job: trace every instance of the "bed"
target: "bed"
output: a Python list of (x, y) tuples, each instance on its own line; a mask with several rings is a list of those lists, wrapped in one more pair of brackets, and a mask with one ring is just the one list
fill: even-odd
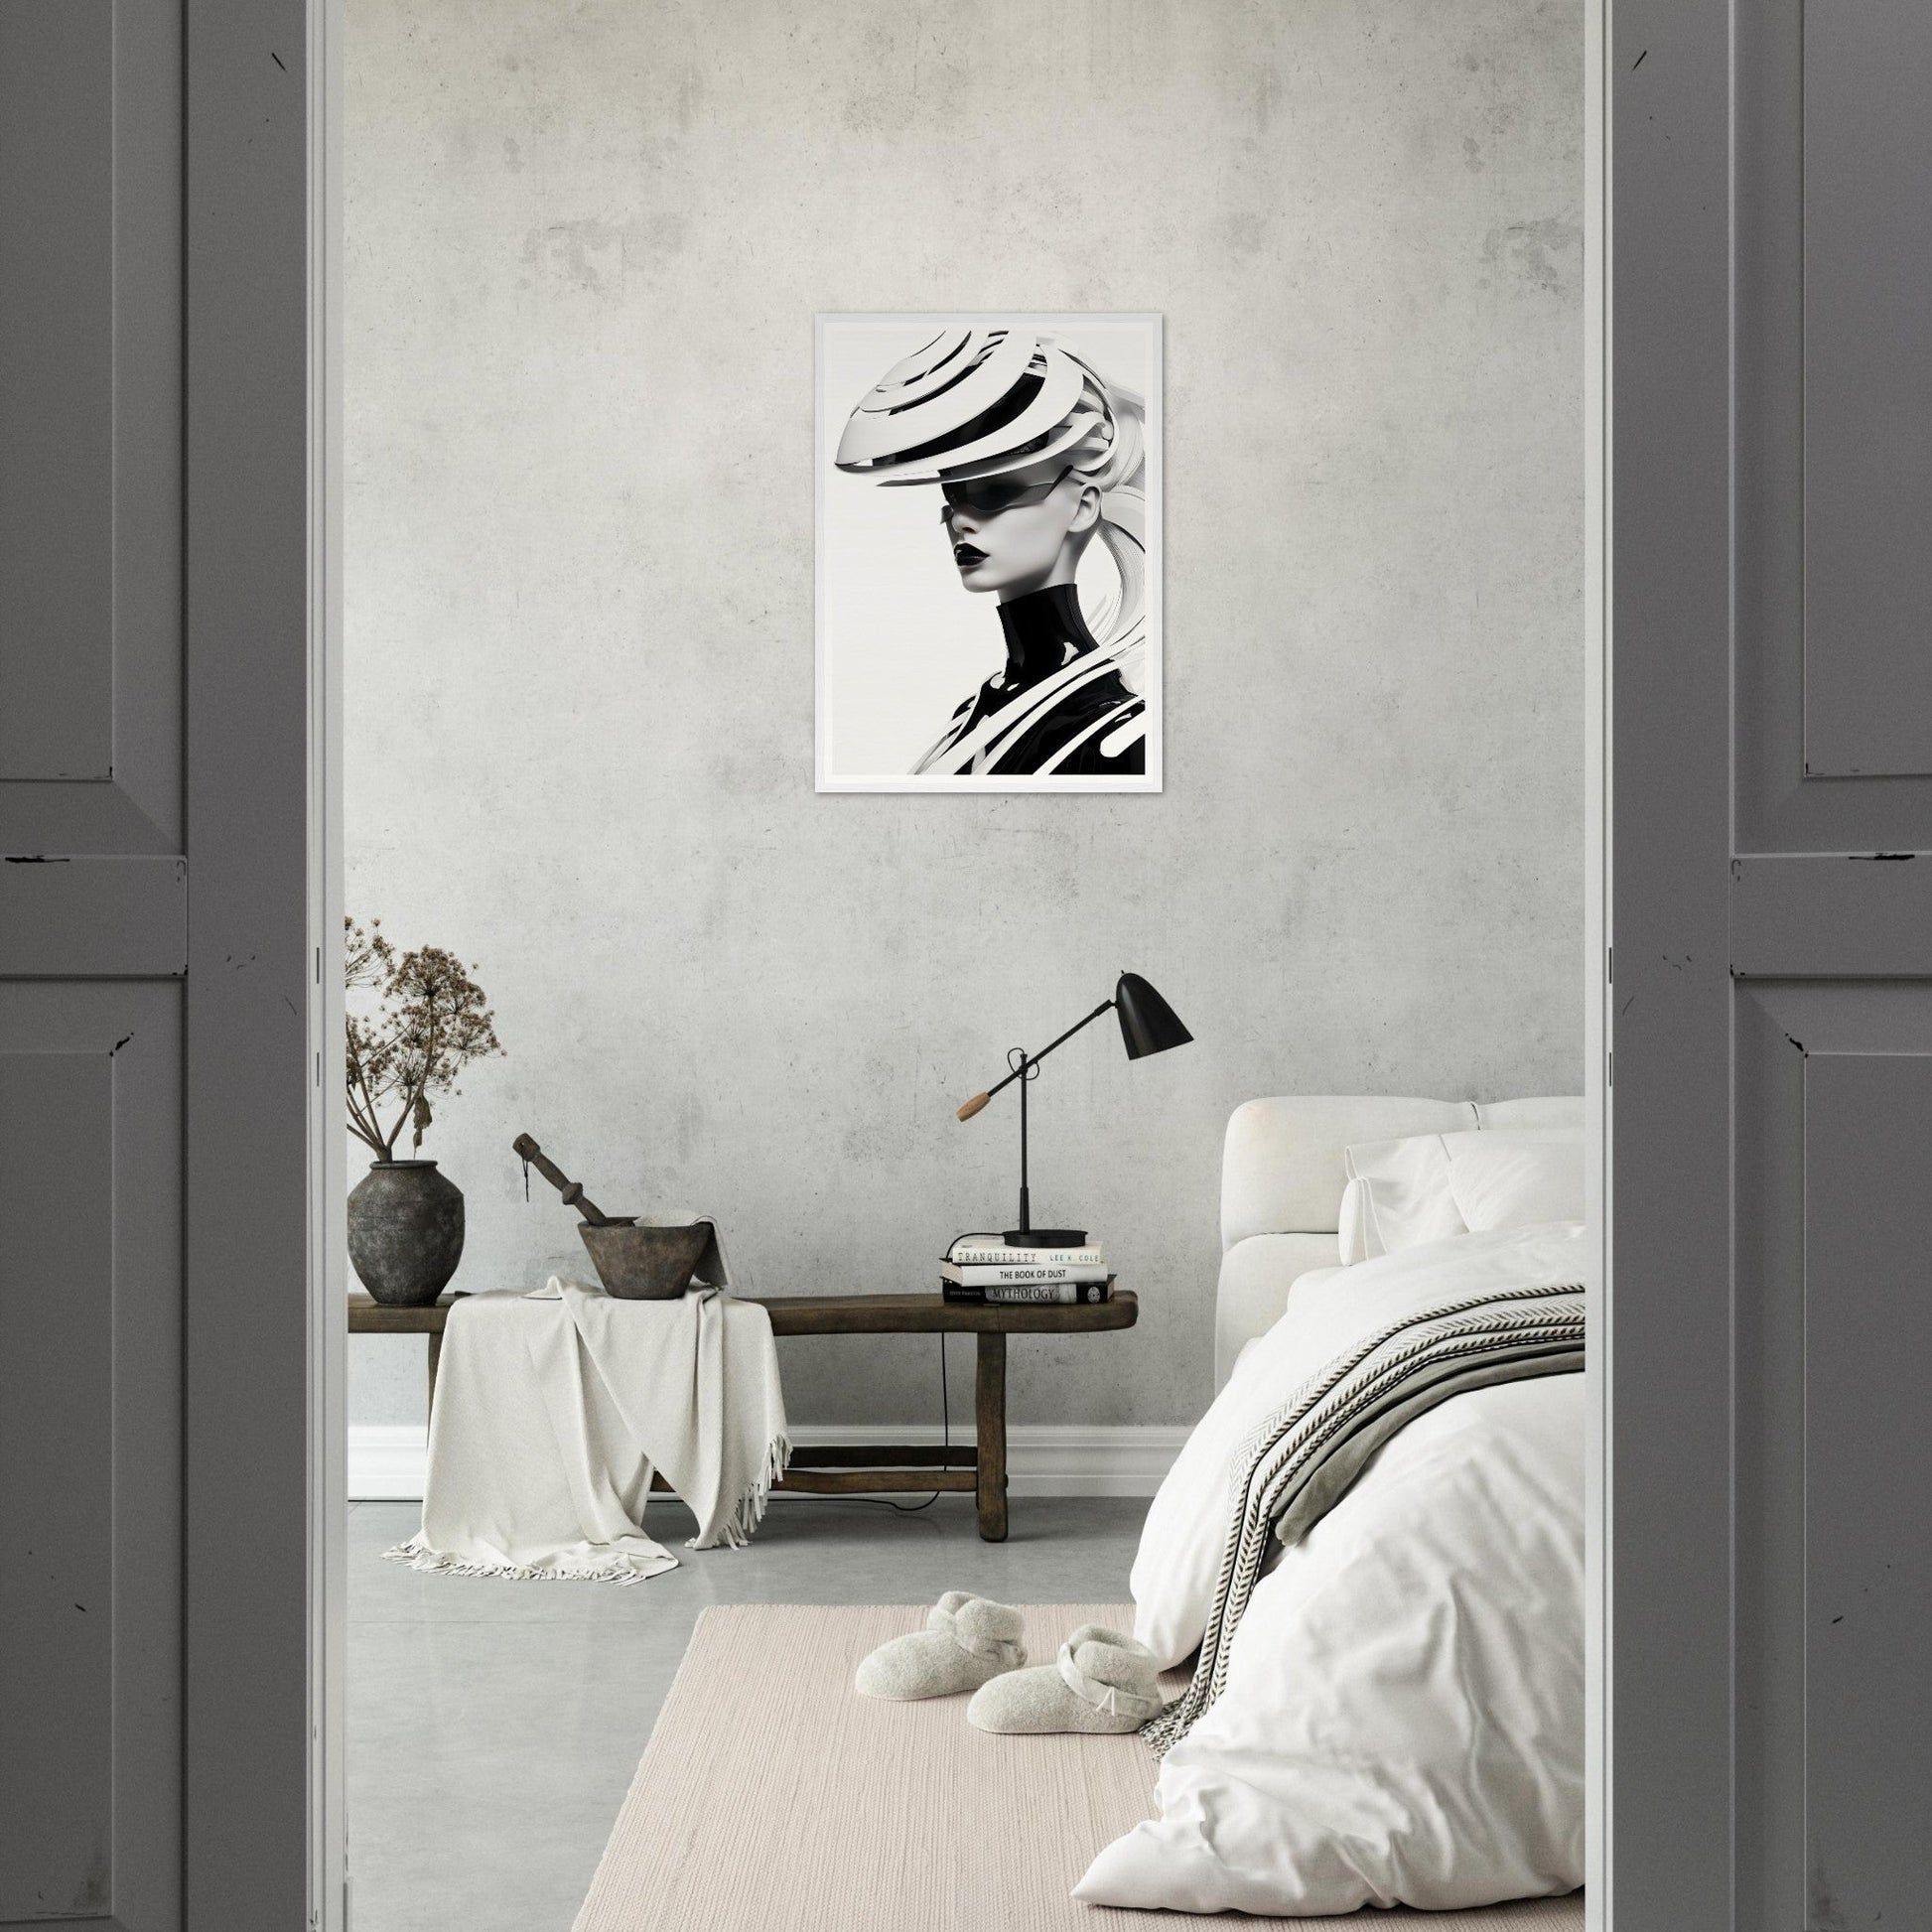
[[(1224, 1163), (1214, 1403), (1190, 1436), (1150, 1509), (1133, 1578), (1137, 1634), (1168, 1667), (1198, 1653), (1187, 1706), (1147, 1730), (1162, 1757), (1158, 1816), (1103, 1849), (1075, 1891), (1094, 1905), (1311, 1916), (1401, 1904), (1444, 1911), (1571, 1891), (1583, 1881), (1583, 1103), (1567, 1096), (1486, 1103), (1369, 1096), (1251, 1100), (1230, 1119)], [(1335, 1452), (1324, 1465), (1309, 1443), (1333, 1426)]]
[(1216, 1300), (1216, 1389), (1225, 1384), (1241, 1347), (1273, 1326), (1284, 1311), (1292, 1284), (1307, 1273), (1338, 1265), (1338, 1211), (1346, 1183), (1345, 1151), (1351, 1146), (1432, 1134), (1562, 1129), (1581, 1137), (1584, 1104), (1580, 1097), (1535, 1097), (1482, 1102), (1371, 1096), (1304, 1096), (1251, 1099), (1234, 1111), (1225, 1134), (1221, 1200), (1222, 1257)]

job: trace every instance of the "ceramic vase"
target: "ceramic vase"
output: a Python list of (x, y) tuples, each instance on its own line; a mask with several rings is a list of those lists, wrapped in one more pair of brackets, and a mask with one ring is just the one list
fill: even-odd
[(430, 1160), (376, 1161), (347, 1197), (348, 1251), (356, 1274), (377, 1304), (406, 1307), (433, 1305), (456, 1271), (465, 1243), (464, 1193)]

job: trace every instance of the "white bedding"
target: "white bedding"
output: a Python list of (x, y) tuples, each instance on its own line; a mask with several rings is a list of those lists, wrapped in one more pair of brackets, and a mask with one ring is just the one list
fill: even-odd
[[(1225, 1691), (1162, 1761), (1159, 1816), (1103, 1849), (1074, 1892), (1085, 1902), (1118, 1906), (1293, 1915), (1347, 1913), (1367, 1904), (1449, 1909), (1573, 1889), (1583, 1882), (1583, 1377), (1568, 1374), (1461, 1393), (1413, 1421), (1378, 1451), (1342, 1500), (1262, 1580), (1234, 1636)], [(1150, 1510), (1133, 1574), (1137, 1635), (1170, 1665), (1200, 1643), (1230, 1521), (1229, 1460), (1241, 1439), (1342, 1347), (1405, 1313), (1490, 1289), (1582, 1280), (1582, 1228), (1568, 1225), (1463, 1235), (1301, 1280), (1280, 1322), (1252, 1345), (1173, 1466)]]

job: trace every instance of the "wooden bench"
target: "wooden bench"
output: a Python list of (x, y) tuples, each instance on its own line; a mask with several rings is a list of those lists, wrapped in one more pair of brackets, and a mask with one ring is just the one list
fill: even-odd
[[(794, 1449), (786, 1475), (775, 1487), (780, 1492), (829, 1494), (951, 1491), (975, 1493), (981, 1538), (997, 1543), (1007, 1536), (1006, 1353), (1009, 1334), (1063, 1334), (1127, 1329), (1138, 1320), (1138, 1301), (1134, 1293), (1118, 1291), (1104, 1303), (1075, 1305), (994, 1305), (947, 1303), (938, 1293), (756, 1298), (768, 1310), (774, 1334), (781, 1337), (831, 1334), (971, 1333), (977, 1337), (976, 1446), (898, 1445), (831, 1446)], [(350, 1333), (423, 1334), (428, 1337), (428, 1389), (433, 1404), (442, 1337), (454, 1295), (447, 1294), (431, 1307), (397, 1308), (379, 1304), (359, 1291), (347, 1298)]]

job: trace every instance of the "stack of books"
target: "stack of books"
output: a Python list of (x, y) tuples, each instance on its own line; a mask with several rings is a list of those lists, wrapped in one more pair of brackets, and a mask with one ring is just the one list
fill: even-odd
[(1074, 1304), (1103, 1302), (1109, 1298), (1113, 1281), (1099, 1243), (1057, 1248), (1009, 1245), (999, 1234), (967, 1234), (954, 1241), (939, 1265), (943, 1299), (963, 1303)]

